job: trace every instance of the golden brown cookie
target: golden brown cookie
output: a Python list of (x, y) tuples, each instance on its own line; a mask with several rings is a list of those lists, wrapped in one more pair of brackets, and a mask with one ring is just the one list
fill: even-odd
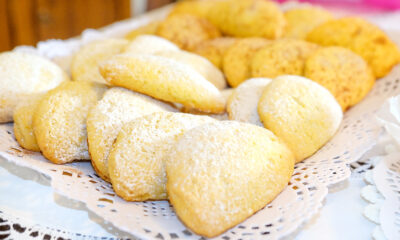
[(88, 115), (87, 122), (88, 145), (93, 167), (101, 178), (107, 181), (110, 181), (108, 171), (108, 163), (107, 159), (113, 143), (116, 138), (118, 133), (124, 124), (133, 120), (139, 117), (160, 111), (175, 111), (175, 109), (169, 105), (142, 94), (138, 93), (122, 88), (115, 87), (110, 89), (105, 93), (103, 98), (92, 107)]
[(374, 85), (375, 79), (370, 68), (363, 58), (349, 50), (341, 47), (326, 47), (315, 52), (306, 62), (304, 76), (320, 84), (329, 90), (335, 97), (344, 111), (356, 104), (364, 98)]
[(316, 7), (302, 7), (300, 8), (296, 8), (288, 10), (284, 14), (287, 24), (285, 30), (284, 37), (290, 38), (305, 39), (307, 35), (312, 29), (325, 22), (329, 20), (333, 19), (332, 14), (328, 11), (322, 8)]
[(271, 79), (265, 78), (253, 78), (244, 82), (234, 89), (227, 102), (227, 111), (229, 115), (229, 119), (254, 124), (259, 126), (263, 126), (260, 120), (258, 113), (258, 103), (261, 96), (263, 92), (265, 87), (271, 82)]
[(27, 102), (23, 102), (17, 105), (15, 109), (13, 117), (14, 121), (14, 134), (16, 139), (20, 145), (24, 148), (28, 150), (39, 152), (40, 150), (37, 144), (36, 138), (33, 131), (33, 116), (40, 101), (44, 94), (38, 94), (40, 95), (32, 96)]
[(133, 40), (137, 37), (141, 35), (155, 35), (160, 23), (160, 21), (154, 21), (139, 27), (129, 32), (125, 35), (125, 39), (129, 40)]
[(325, 46), (341, 46), (349, 49), (361, 56), (370, 66), (376, 78), (380, 78), (389, 73), (393, 66), (400, 62), (400, 53), (399, 49), (381, 29), (363, 19), (355, 17), (346, 17), (335, 20), (331, 20), (320, 25), (312, 30), (307, 36), (307, 40)]
[(250, 62), (253, 56), (257, 51), (263, 47), (267, 46), (271, 42), (263, 38), (244, 38), (236, 41), (225, 53), (223, 57), (223, 71), (225, 75), (230, 86), (235, 87), (247, 79), (251, 78)]
[(259, 101), (258, 108), (258, 112), (261, 120), (265, 127), (271, 131), (285, 142), (293, 152), (296, 158), (297, 163), (312, 155), (327, 142), (331, 139), (338, 129), (342, 119), (342, 110), (332, 94), (325, 88), (313, 81), (299, 76), (285, 75), (277, 78), (267, 85)]
[(128, 44), (128, 41), (123, 39), (106, 39), (102, 40), (94, 41), (82, 47), (74, 56), (71, 63), (71, 72), (73, 80), (78, 81), (94, 82), (101, 83), (105, 84), (106, 83), (100, 74), (98, 68), (98, 64), (114, 55), (121, 53), (124, 51)]
[(224, 76), (222, 72), (217, 68), (209, 61), (205, 58), (201, 56), (189, 52), (183, 51), (162, 51), (155, 53), (155, 55), (164, 57), (169, 58), (190, 66), (199, 73), (216, 87), (220, 90), (226, 88), (227, 84)]
[(282, 36), (286, 24), (284, 16), (277, 4), (272, 1), (258, 0), (246, 0), (242, 1), (232, 0), (226, 0), (224, 1), (217, 1), (208, 14), (208, 19), (220, 29), (223, 34), (238, 37), (262, 37), (270, 39), (276, 39)]
[(180, 1), (174, 5), (174, 6), (168, 16), (187, 14), (205, 18), (207, 18), (210, 10), (215, 6), (216, 1), (214, 0), (196, 0), (192, 1)]
[(178, 103), (182, 104), (188, 107), (195, 108), (204, 112), (219, 113), (223, 112), (225, 107), (225, 102), (218, 89), (192, 68), (186, 65), (171, 59), (163, 57), (150, 55), (130, 54), (116, 56), (103, 63), (100, 69), (103, 76), (110, 84), (123, 87), (166, 101)]
[(52, 162), (58, 164), (62, 164), (78, 160), (90, 160), (89, 156), (87, 143), (86, 120), (89, 111), (101, 97), (106, 89), (104, 85), (94, 83), (77, 81), (67, 82), (48, 92), (40, 101), (35, 111), (33, 118), (33, 127), (38, 145), (43, 155)]
[(0, 123), (11, 122), (13, 119), (13, 113), (17, 104), (28, 101), (31, 97), (45, 92), (58, 86), (61, 82), (70, 80), (67, 75), (58, 65), (43, 57), (31, 54), (16, 52), (4, 52), (0, 54)]
[(219, 37), (221, 38), (217, 38), (209, 40), (204, 41), (197, 45), (192, 51), (192, 52), (202, 56), (206, 58), (216, 66), (217, 68), (222, 69), (222, 59), (224, 54), (230, 46), (231, 46), (235, 43), (237, 39), (236, 38), (228, 37)]
[(186, 226), (196, 233), (206, 237), (214, 237), (243, 221), (272, 201), (287, 185), (293, 172), (294, 166), (294, 156), (287, 146), (278, 138), (268, 130), (254, 125), (232, 121), (219, 121), (214, 123), (206, 124), (189, 130), (180, 137), (166, 159), (167, 179), (167, 190), (170, 201), (176, 213)]
[(169, 17), (162, 22), (161, 23), (157, 31), (157, 35), (173, 42), (182, 49), (189, 51), (193, 49), (201, 42), (210, 39), (216, 38), (222, 36), (218, 29), (207, 20), (207, 19), (191, 15), (175, 15), (170, 17)]
[(167, 198), (166, 186), (165, 157), (174, 146), (176, 138), (188, 130), (199, 125), (216, 121), (211, 118), (204, 116), (198, 116), (187, 114), (179, 113), (157, 112), (137, 119), (124, 125), (118, 136), (109, 156), (109, 172), (111, 181), (115, 192), (119, 196), (129, 201), (163, 200)]
[(250, 64), (252, 77), (262, 77), (273, 78), (278, 76), (287, 74), (296, 75), (302, 75), (304, 71), (305, 60), (315, 51), (320, 47), (318, 45), (301, 40), (293, 39), (280, 39), (282, 40), (277, 40), (266, 46), (260, 49), (253, 56)]

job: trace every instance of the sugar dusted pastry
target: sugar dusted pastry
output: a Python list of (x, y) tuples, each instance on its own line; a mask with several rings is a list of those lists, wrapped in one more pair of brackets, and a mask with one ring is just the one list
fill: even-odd
[(250, 124), (231, 121), (220, 121), (213, 123), (207, 124), (191, 129), (178, 138), (177, 142), (166, 159), (167, 179), (167, 190), (170, 201), (177, 215), (187, 227), (196, 233), (206, 237), (214, 237), (243, 221), (272, 201), (287, 185), (294, 169), (294, 156), (287, 146), (271, 132), (266, 129)]
[(18, 52), (2, 52), (0, 56), (0, 123), (11, 122), (13, 119), (13, 115), (16, 105), (22, 102), (28, 101), (32, 96), (43, 93), (58, 86), (61, 82), (70, 80), (67, 75), (59, 66), (47, 59), (36, 55)]
[(71, 63), (71, 72), (73, 80), (77, 81), (81, 81), (102, 83), (106, 83), (103, 78), (100, 74), (98, 68), (98, 64), (114, 55), (121, 53), (124, 51), (128, 44), (128, 41), (123, 39), (107, 39), (101, 40), (94, 41), (82, 47), (74, 56)]
[(234, 89), (227, 102), (227, 111), (229, 115), (229, 119), (238, 121), (243, 122), (251, 123), (259, 126), (263, 126), (260, 120), (257, 109), (259, 100), (265, 88), (271, 81), (271, 79), (265, 78), (254, 78), (248, 80), (244, 82)]
[(29, 100), (25, 102), (20, 102), (15, 109), (13, 117), (14, 123), (14, 134), (16, 139), (20, 145), (24, 148), (28, 150), (39, 152), (40, 150), (37, 144), (36, 138), (33, 131), (33, 116), (40, 101), (44, 94), (39, 94), (29, 98)]
[(328, 142), (337, 131), (342, 120), (342, 110), (332, 94), (325, 88), (309, 79), (298, 76), (285, 75), (277, 78), (267, 85), (259, 101), (258, 108), (258, 112), (263, 125), (286, 143), (293, 152), (296, 158), (297, 163), (312, 155), (327, 142)]
[(275, 41), (268, 45), (260, 49), (253, 56), (250, 64), (252, 77), (261, 77), (274, 78), (278, 76), (290, 74), (295, 75), (303, 75), (305, 62), (308, 57), (320, 47), (318, 45), (301, 40), (293, 39), (281, 39)]
[(223, 73), (204, 57), (191, 53), (184, 51), (162, 51), (154, 54), (156, 55), (166, 57), (188, 65), (199, 73), (216, 87), (220, 90), (226, 88), (227, 84), (224, 77)]
[(381, 29), (363, 19), (355, 17), (346, 17), (340, 19), (327, 21), (312, 30), (307, 36), (307, 40), (325, 46), (341, 46), (349, 49), (364, 58), (364, 59), (370, 66), (376, 78), (382, 77), (389, 73), (393, 66), (400, 62), (400, 52), (398, 48)]
[(284, 34), (284, 37), (290, 38), (305, 39), (307, 35), (312, 29), (325, 22), (329, 20), (333, 19), (332, 14), (328, 11), (322, 8), (316, 7), (301, 7), (297, 8), (291, 9), (284, 13), (285, 18), (287, 23)]
[(366, 96), (373, 86), (375, 81), (372, 71), (364, 59), (350, 50), (340, 47), (326, 47), (315, 52), (306, 62), (304, 76), (320, 84), (328, 89), (334, 96), (344, 111), (356, 104)]
[(124, 125), (118, 136), (109, 156), (109, 172), (111, 181), (116, 194), (129, 201), (163, 200), (167, 199), (166, 186), (165, 159), (170, 150), (175, 147), (175, 141), (178, 136), (190, 129), (199, 125), (216, 121), (206, 116), (197, 116), (189, 114), (179, 113), (158, 112), (134, 120)]
[(225, 75), (230, 86), (237, 87), (241, 83), (247, 79), (251, 78), (251, 71), (250, 66), (251, 60), (253, 56), (257, 51), (263, 47), (267, 46), (271, 42), (263, 38), (244, 38), (236, 41), (225, 53), (223, 57), (223, 71)]
[(194, 49), (200, 42), (210, 39), (216, 38), (221, 36), (221, 34), (218, 29), (218, 28), (213, 25), (205, 18), (198, 17), (193, 15), (174, 15), (165, 19), (160, 25), (156, 34), (171, 41), (178, 45), (181, 49), (188, 50)]
[(142, 94), (138, 93), (122, 88), (115, 87), (110, 89), (105, 93), (103, 98), (90, 110), (87, 120), (88, 145), (93, 167), (101, 178), (109, 182), (108, 165), (107, 159), (113, 143), (117, 137), (118, 133), (124, 124), (139, 117), (160, 111), (176, 111), (174, 108), (167, 104)]
[(160, 51), (179, 51), (180, 49), (173, 43), (163, 38), (157, 36), (151, 35), (140, 35), (130, 42), (125, 51), (125, 53), (146, 54), (153, 54)]
[(192, 51), (193, 52), (206, 58), (211, 62), (217, 67), (222, 70), (222, 59), (224, 54), (228, 49), (231, 46), (235, 43), (237, 39), (236, 38), (228, 37), (219, 37), (221, 38), (216, 38), (209, 40), (204, 41), (198, 44)]
[(102, 75), (110, 84), (127, 88), (153, 97), (158, 99), (182, 104), (188, 107), (211, 113), (222, 113), (225, 108), (225, 102), (219, 90), (199, 73), (192, 68), (186, 65), (165, 57), (147, 55), (133, 54), (117, 55), (101, 65), (100, 70)]
[(101, 97), (106, 89), (104, 85), (93, 83), (78, 81), (66, 82), (45, 94), (38, 104), (33, 117), (33, 127), (38, 145), (43, 155), (49, 160), (57, 164), (62, 164), (78, 160), (90, 160), (87, 143), (86, 120), (89, 111)]

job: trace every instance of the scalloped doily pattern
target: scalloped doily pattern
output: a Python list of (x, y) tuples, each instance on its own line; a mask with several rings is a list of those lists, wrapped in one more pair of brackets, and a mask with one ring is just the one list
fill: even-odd
[[(292, 233), (319, 210), (328, 191), (328, 186), (341, 182), (350, 176), (349, 164), (356, 161), (369, 149), (374, 145), (382, 130), (376, 123), (373, 116), (386, 98), (400, 93), (400, 66), (396, 66), (390, 75), (378, 81), (366, 99), (348, 111), (345, 115), (340, 129), (334, 138), (310, 158), (296, 165), (294, 174), (288, 186), (275, 200), (247, 220), (215, 239), (251, 239), (264, 238), (277, 239)], [(52, 186), (57, 192), (68, 197), (85, 203), (89, 209), (118, 228), (139, 238), (174, 239), (203, 239), (187, 229), (177, 218), (171, 206), (167, 201), (147, 202), (126, 202), (115, 195), (110, 184), (103, 181), (96, 175), (89, 162), (80, 162), (64, 165), (55, 165), (50, 163), (39, 154), (24, 150), (19, 147), (14, 138), (11, 124), (1, 124), (0, 129), (0, 156), (12, 162), (38, 171), (50, 177)], [(100, 32), (89, 31), (84, 33), (81, 39), (74, 39), (66, 41), (52, 41), (40, 43), (35, 51), (39, 54), (54, 59), (62, 65), (67, 67), (71, 55), (81, 44), (95, 39), (113, 36), (120, 36), (125, 32), (139, 25), (164, 16), (168, 9), (164, 9), (149, 16), (114, 24)]]

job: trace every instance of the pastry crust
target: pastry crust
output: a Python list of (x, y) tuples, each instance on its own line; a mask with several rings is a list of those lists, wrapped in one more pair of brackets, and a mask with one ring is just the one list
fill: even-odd
[(87, 122), (88, 145), (92, 163), (99, 176), (106, 181), (110, 182), (108, 171), (108, 156), (112, 146), (120, 130), (124, 124), (133, 120), (139, 117), (160, 111), (175, 111), (175, 109), (169, 105), (142, 94), (125, 89), (116, 87), (110, 89), (105, 93), (103, 98), (92, 107), (88, 115)]
[(277, 78), (267, 85), (260, 99), (258, 106), (258, 112), (261, 120), (266, 128), (270, 130), (285, 142), (293, 152), (296, 158), (297, 163), (312, 155), (327, 142), (329, 141), (339, 128), (343, 116), (341, 108), (331, 93), (326, 89), (317, 83), (305, 78), (297, 76), (286, 75)]
[(344, 111), (361, 101), (366, 96), (373, 86), (375, 81), (372, 71), (364, 60), (363, 58), (349, 50), (341, 47), (327, 47), (317, 51), (306, 61), (304, 76), (320, 84), (329, 90), (334, 96)]
[(163, 51), (179, 51), (180, 49), (173, 43), (163, 38), (157, 36), (151, 35), (140, 35), (130, 42), (126, 48), (125, 53), (146, 54), (155, 54), (156, 52)]
[(100, 69), (101, 73), (110, 84), (127, 88), (153, 97), (162, 100), (176, 103), (180, 103), (188, 107), (195, 108), (204, 112), (217, 113), (223, 112), (225, 108), (225, 102), (218, 89), (192, 68), (186, 65), (165, 57), (147, 55), (133, 54), (118, 55), (103, 63)]
[(161, 21), (154, 21), (139, 27), (131, 31), (125, 35), (125, 39), (130, 40), (130, 41), (141, 35), (155, 35)]
[(128, 201), (162, 200), (167, 199), (166, 187), (165, 158), (166, 154), (173, 148), (176, 138), (188, 130), (199, 125), (216, 121), (214, 119), (204, 116), (197, 116), (189, 114), (179, 113), (158, 112), (134, 120), (124, 125), (117, 138), (109, 157), (109, 173), (112, 185), (117, 195)]
[(166, 159), (167, 179), (167, 193), (176, 213), (183, 223), (196, 233), (206, 237), (214, 237), (243, 221), (272, 201), (287, 185), (294, 169), (294, 155), (284, 143), (268, 130), (254, 125), (232, 121), (219, 121), (214, 123), (207, 124), (191, 129), (182, 135)]
[(86, 82), (66, 82), (44, 95), (37, 107), (33, 117), (33, 127), (38, 145), (43, 155), (49, 160), (57, 164), (62, 164), (78, 160), (90, 160), (89, 156), (87, 144), (86, 119), (89, 111), (101, 97), (106, 88), (104, 85)]
[(197, 45), (192, 51), (193, 52), (206, 58), (211, 62), (218, 68), (222, 70), (222, 60), (223, 56), (230, 46), (232, 46), (237, 40), (236, 38), (228, 37), (219, 37), (221, 38), (217, 38), (209, 40), (204, 41)]
[(47, 59), (37, 55), (18, 52), (2, 52), (0, 56), (0, 123), (12, 122), (14, 110), (17, 105), (22, 102), (27, 102), (33, 96), (47, 92), (49, 90), (54, 88), (64, 81), (68, 81), (70, 79), (67, 75), (59, 66)]

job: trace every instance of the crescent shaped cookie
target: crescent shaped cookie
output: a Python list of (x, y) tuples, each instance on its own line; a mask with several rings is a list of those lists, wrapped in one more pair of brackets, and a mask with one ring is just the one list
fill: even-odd
[(106, 83), (103, 78), (100, 74), (98, 68), (98, 64), (114, 55), (122, 53), (128, 45), (128, 41), (123, 39), (107, 39), (103, 40), (94, 41), (82, 47), (74, 56), (71, 63), (71, 69), (72, 79), (76, 81), (81, 81), (102, 83)]
[(161, 37), (165, 38), (173, 42), (182, 49), (191, 51), (190, 50), (195, 48), (200, 42), (210, 39), (216, 38), (221, 36), (221, 34), (218, 29), (218, 28), (213, 25), (205, 18), (198, 17), (193, 15), (188, 15), (184, 14), (182, 15), (174, 15), (166, 18), (160, 25), (157, 31), (157, 35)]
[(30, 54), (18, 52), (5, 52), (0, 54), (0, 123), (11, 122), (13, 119), (13, 113), (16, 105), (22, 102), (28, 101), (32, 96), (43, 93), (58, 86), (61, 82), (70, 80), (65, 72), (57, 65), (46, 58)]
[(166, 159), (167, 179), (167, 190), (170, 201), (177, 215), (187, 227), (196, 233), (206, 237), (214, 237), (243, 221), (272, 201), (287, 185), (293, 172), (294, 166), (294, 156), (287, 146), (278, 138), (268, 130), (254, 125), (232, 121), (219, 121), (214, 123), (207, 124), (191, 129), (178, 138), (177, 142)]
[(261, 37), (271, 39), (276, 39), (282, 36), (286, 23), (284, 16), (277, 4), (272, 1), (258, 0), (247, 0), (243, 1), (231, 0), (226, 1), (216, 1), (215, 6), (209, 10), (208, 19), (222, 31), (225, 35), (239, 37)]
[(312, 29), (325, 22), (329, 20), (333, 19), (332, 14), (328, 11), (322, 8), (316, 7), (303, 7), (299, 8), (291, 9), (284, 13), (285, 18), (287, 23), (284, 34), (284, 37), (290, 38), (305, 39), (307, 35)]
[(282, 40), (277, 40), (266, 46), (260, 49), (253, 56), (250, 64), (252, 77), (261, 77), (274, 78), (281, 75), (285, 75), (289, 74), (294, 75), (303, 75), (305, 62), (308, 57), (320, 47), (318, 45), (301, 40), (293, 39), (280, 39)]
[(186, 131), (196, 126), (215, 121), (217, 121), (205, 116), (197, 116), (188, 114), (180, 113), (157, 112), (137, 119), (124, 125), (118, 136), (109, 156), (109, 172), (111, 181), (115, 192), (119, 196), (129, 201), (162, 200), (167, 198), (166, 188), (165, 157), (168, 152), (174, 147), (174, 143), (177, 137)]
[(331, 139), (338, 129), (343, 116), (341, 108), (331, 93), (325, 88), (313, 81), (303, 77), (286, 75), (277, 78), (267, 85), (259, 101), (258, 108), (258, 112), (261, 120), (266, 128), (270, 130), (285, 142), (293, 152), (296, 158), (296, 162), (299, 162), (313, 154), (327, 142)]
[(349, 49), (364, 58), (364, 59), (370, 66), (376, 78), (384, 77), (392, 68), (392, 67), (400, 62), (400, 52), (398, 48), (381, 29), (363, 19), (355, 17), (346, 17), (340, 19), (327, 21), (313, 29), (307, 36), (307, 40), (325, 46), (341, 46)]
[(166, 101), (180, 103), (188, 107), (195, 108), (204, 112), (219, 113), (223, 112), (225, 108), (225, 102), (218, 89), (192, 68), (186, 65), (164, 57), (148, 55), (130, 54), (116, 56), (100, 65), (101, 74), (110, 84), (123, 87)]
[(345, 48), (339, 47), (326, 47), (315, 52), (306, 62), (304, 76), (320, 84), (328, 89), (334, 96), (344, 111), (361, 101), (373, 87), (375, 80), (372, 71), (362, 57)]
[(35, 111), (33, 118), (33, 127), (38, 145), (43, 155), (52, 162), (58, 164), (62, 164), (78, 160), (89, 160), (89, 156), (87, 144), (86, 119), (89, 111), (101, 97), (106, 88), (104, 85), (86, 82), (66, 82), (45, 94), (39, 103)]
[(191, 53), (184, 51), (162, 51), (155, 53), (155, 55), (164, 57), (169, 58), (188, 65), (194, 69), (210, 82), (216, 87), (220, 90), (226, 88), (227, 85), (223, 73), (204, 57)]
[(39, 147), (37, 144), (36, 138), (33, 131), (33, 116), (40, 101), (43, 96), (42, 94), (38, 94), (40, 95), (32, 96), (27, 102), (23, 102), (16, 107), (14, 113), (13, 117), (14, 121), (14, 134), (16, 139), (21, 146), (25, 149), (38, 152), (40, 151)]
[(263, 92), (265, 87), (271, 82), (271, 79), (265, 78), (255, 78), (247, 80), (234, 89), (227, 102), (227, 111), (229, 115), (229, 119), (254, 124), (259, 126), (263, 126), (260, 120), (257, 109), (259, 100)]
[(116, 87), (108, 90), (103, 97), (90, 111), (88, 115), (87, 122), (88, 145), (93, 167), (101, 178), (109, 182), (108, 165), (107, 159), (113, 143), (116, 138), (118, 133), (124, 124), (137, 118), (154, 112), (163, 111), (175, 111), (175, 109), (169, 105), (142, 94), (125, 89)]
[(202, 56), (206, 58), (211, 62), (218, 68), (222, 70), (222, 60), (223, 56), (230, 46), (232, 46), (237, 40), (236, 38), (228, 37), (219, 37), (221, 38), (217, 38), (209, 40), (204, 41), (197, 45), (192, 51), (192, 52)]
[(135, 38), (135, 39), (130, 42), (125, 51), (126, 53), (145, 54), (153, 54), (160, 51), (179, 51), (180, 49), (173, 43), (163, 38), (157, 36), (149, 35), (142, 35)]
[(236, 41), (225, 53), (223, 57), (223, 71), (225, 75), (230, 86), (237, 87), (241, 83), (247, 79), (251, 78), (251, 71), (250, 66), (251, 60), (253, 56), (257, 51), (263, 47), (267, 46), (271, 42), (263, 38), (244, 38)]

